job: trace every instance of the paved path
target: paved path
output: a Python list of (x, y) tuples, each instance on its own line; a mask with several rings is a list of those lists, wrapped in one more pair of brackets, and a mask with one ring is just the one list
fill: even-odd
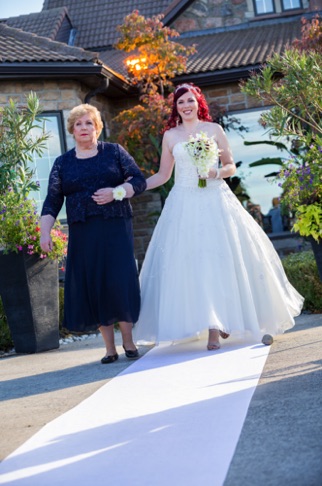
[[(225, 482), (225, 486), (282, 486), (288, 482), (294, 486), (322, 486), (322, 314), (316, 315), (303, 315), (296, 319), (297, 324), (294, 329), (275, 339), (270, 351), (261, 379), (253, 397), (238, 445)], [(118, 350), (121, 355), (119, 361), (112, 365), (101, 365), (99, 361), (104, 352), (100, 336), (89, 340), (63, 345), (60, 349), (32, 355), (14, 355), (0, 360), (0, 401), (1, 431), (0, 459), (3, 459), (47, 423), (79, 403), (132, 363), (124, 357), (122, 348), (118, 344)], [(147, 351), (146, 347), (141, 349), (142, 354)]]

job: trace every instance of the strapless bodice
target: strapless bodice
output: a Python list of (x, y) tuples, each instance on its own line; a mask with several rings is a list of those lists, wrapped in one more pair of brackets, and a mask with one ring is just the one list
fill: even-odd
[[(185, 142), (179, 142), (174, 145), (173, 150), (173, 154), (175, 161), (175, 185), (183, 187), (198, 187), (198, 176), (197, 169), (194, 164), (192, 159), (185, 147)], [(212, 178), (207, 180), (207, 186), (217, 185), (219, 181)], [(214, 158), (213, 167), (218, 167), (218, 158)]]

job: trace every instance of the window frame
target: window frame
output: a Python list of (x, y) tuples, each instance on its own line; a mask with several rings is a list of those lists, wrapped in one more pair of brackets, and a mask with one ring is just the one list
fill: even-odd
[[(43, 110), (37, 117), (40, 123), (40, 124), (44, 121), (50, 117), (51, 118), (56, 120), (57, 130), (57, 135), (59, 139), (59, 145), (60, 151), (59, 155), (55, 155), (54, 160), (60, 155), (67, 151), (67, 144), (66, 135), (63, 112), (60, 110)], [(67, 218), (65, 217), (60, 217), (59, 219), (62, 224), (66, 224)], [(43, 178), (48, 187), (48, 183), (51, 167), (48, 172), (47, 179)], [(42, 204), (43, 200), (41, 199), (37, 200), (37, 204)], [(39, 211), (41, 209), (41, 205), (40, 207)]]
[(48, 116), (54, 117), (57, 118), (57, 122), (59, 138), (60, 141), (61, 151), (62, 154), (67, 151), (66, 130), (65, 132), (64, 119), (63, 113), (61, 110), (53, 111), (55, 110), (47, 111), (46, 110), (40, 113), (39, 117), (40, 119), (44, 118), (44, 119)]
[(284, 5), (284, 1), (286, 0), (280, 0), (281, 2), (282, 13), (283, 12), (289, 12), (291, 11), (303, 9), (303, 4), (302, 0), (299, 0), (299, 6), (292, 8), (285, 8)]
[[(267, 12), (259, 13), (257, 9), (257, 1), (255, 0), (253, 0), (253, 3), (255, 15), (255, 16), (259, 17), (257, 16), (271, 15), (276, 13), (276, 9), (275, 0), (272, 0), (272, 7), (273, 7), (272, 11)], [(264, 1), (266, 0), (262, 0)]]

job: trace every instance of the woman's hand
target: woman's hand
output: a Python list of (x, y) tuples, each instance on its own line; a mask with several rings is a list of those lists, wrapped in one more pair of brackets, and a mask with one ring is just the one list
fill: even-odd
[(40, 245), (42, 250), (47, 253), (52, 251), (53, 247), (53, 243), (50, 234), (43, 235), (43, 233), (40, 237)]
[(99, 205), (103, 205), (111, 202), (114, 200), (113, 193), (113, 188), (102, 188), (98, 190), (93, 194), (92, 199)]
[(55, 220), (54, 216), (49, 215), (45, 215), (41, 217), (40, 224), (41, 228), (40, 239), (40, 245), (42, 250), (47, 253), (53, 250), (53, 244), (51, 236), (51, 230), (54, 224)]

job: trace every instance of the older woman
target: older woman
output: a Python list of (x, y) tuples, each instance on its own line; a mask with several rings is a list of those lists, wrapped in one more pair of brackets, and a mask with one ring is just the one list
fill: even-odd
[(146, 182), (134, 160), (120, 145), (97, 141), (103, 127), (99, 111), (91, 105), (81, 104), (72, 110), (68, 119), (68, 130), (75, 138), (75, 147), (56, 159), (49, 178), (48, 193), (43, 205), (41, 220), (41, 246), (44, 251), (50, 252), (52, 248), (51, 229), (65, 199), (69, 232), (65, 285), (64, 326), (71, 331), (85, 331), (99, 329), (105, 342), (106, 354), (100, 361), (104, 364), (115, 362), (118, 358), (114, 340), (114, 323), (119, 322), (125, 353), (128, 358), (133, 359), (138, 358), (138, 351), (132, 339), (132, 325), (138, 318), (140, 307), (140, 290), (133, 248), (132, 211), (129, 199), (145, 190)]

